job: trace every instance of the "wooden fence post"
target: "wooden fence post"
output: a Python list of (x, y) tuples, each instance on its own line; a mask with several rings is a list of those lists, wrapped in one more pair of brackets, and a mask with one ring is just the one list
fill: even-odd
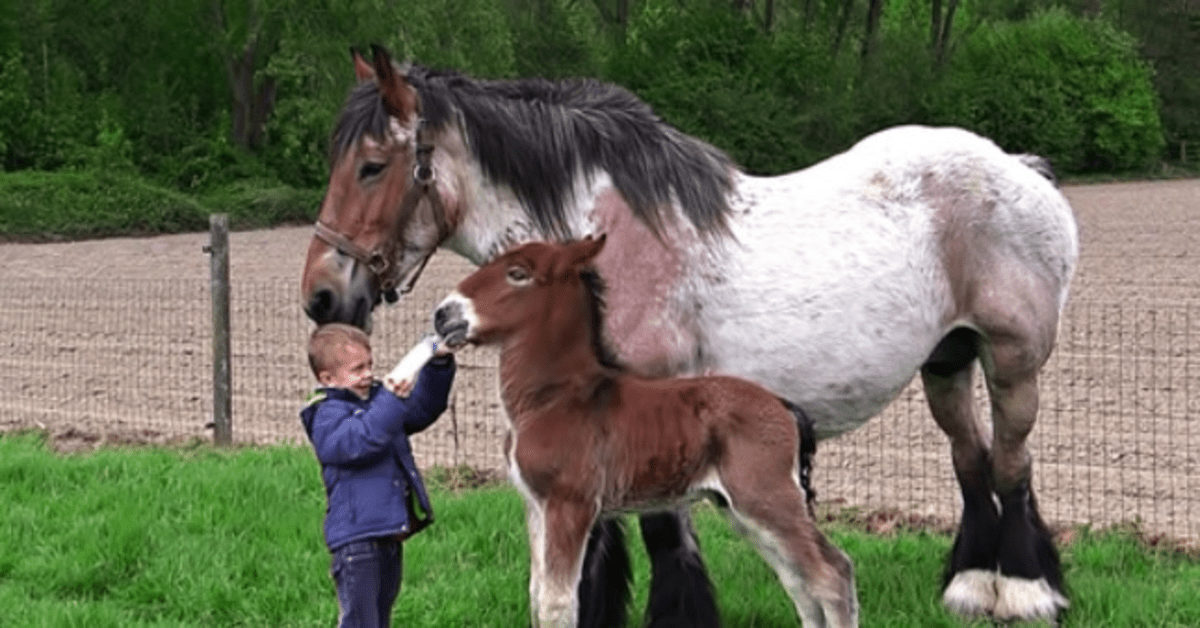
[(211, 285), (213, 358), (213, 415), (214, 443), (223, 446), (232, 444), (231, 355), (230, 344), (230, 286), (228, 216), (224, 214), (212, 214), (210, 218), (210, 245), (204, 249), (211, 255)]

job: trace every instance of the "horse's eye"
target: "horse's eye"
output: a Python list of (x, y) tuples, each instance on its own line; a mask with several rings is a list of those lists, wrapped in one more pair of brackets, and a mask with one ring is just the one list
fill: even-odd
[(373, 177), (381, 173), (386, 168), (386, 163), (378, 162), (366, 162), (360, 167), (359, 176), (360, 181)]
[(512, 266), (507, 269), (506, 277), (511, 283), (518, 284), (526, 283), (530, 278), (530, 274), (525, 268), (518, 266)]

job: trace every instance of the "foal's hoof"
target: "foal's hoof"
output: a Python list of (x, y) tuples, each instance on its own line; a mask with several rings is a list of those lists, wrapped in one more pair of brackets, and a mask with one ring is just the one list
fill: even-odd
[(975, 569), (958, 572), (943, 592), (943, 603), (949, 611), (959, 615), (970, 617), (991, 615), (997, 603), (997, 572)]
[(994, 611), (995, 618), (1002, 621), (1044, 621), (1054, 625), (1060, 613), (1069, 606), (1069, 601), (1058, 591), (1051, 587), (1045, 578), (1034, 580), (1011, 577), (999, 577), (996, 582), (996, 603)]

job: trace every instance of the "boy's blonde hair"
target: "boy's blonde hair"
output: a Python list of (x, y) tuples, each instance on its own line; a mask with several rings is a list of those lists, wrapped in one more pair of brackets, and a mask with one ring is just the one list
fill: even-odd
[(371, 348), (369, 338), (364, 331), (351, 325), (340, 323), (330, 323), (318, 327), (310, 337), (308, 345), (308, 355), (309, 363), (314, 375), (319, 378), (321, 372), (333, 370), (337, 366), (334, 362), (335, 348), (347, 345), (358, 345), (370, 352)]

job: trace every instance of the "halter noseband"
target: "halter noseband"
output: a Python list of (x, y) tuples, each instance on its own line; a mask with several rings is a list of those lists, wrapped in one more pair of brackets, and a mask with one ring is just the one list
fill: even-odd
[(401, 201), (393, 233), (373, 250), (369, 251), (356, 244), (344, 235), (320, 220), (315, 223), (315, 236), (361, 263), (378, 278), (382, 296), (390, 303), (394, 303), (401, 295), (411, 291), (428, 261), (427, 255), (406, 278), (398, 275), (394, 263), (396, 246), (400, 238), (400, 232), (411, 217), (422, 198), (428, 196), (438, 230), (438, 243), (443, 242), (450, 232), (441, 198), (436, 189), (432, 162), (433, 144), (423, 141), (425, 120), (419, 118), (416, 130), (416, 159), (410, 183)]

